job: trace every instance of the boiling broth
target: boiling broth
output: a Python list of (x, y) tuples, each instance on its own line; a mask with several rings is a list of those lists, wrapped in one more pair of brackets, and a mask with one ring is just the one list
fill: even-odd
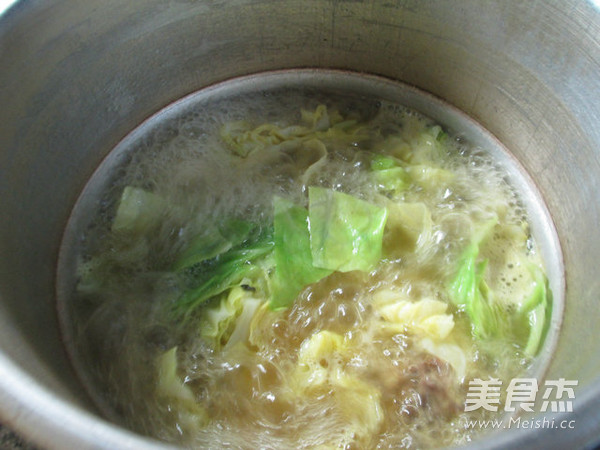
[[(503, 416), (483, 410), (464, 412), (469, 380), (532, 376), (538, 368), (542, 343), (551, 326), (551, 296), (539, 247), (531, 231), (527, 208), (503, 166), (488, 151), (469, 144), (457, 130), (447, 129), (414, 110), (383, 98), (287, 85), (193, 103), (144, 127), (94, 177), (103, 180), (85, 191), (79, 209), (93, 213), (72, 222), (62, 272), (67, 286), (60, 312), (68, 347), (91, 394), (107, 415), (138, 432), (186, 446), (218, 448), (415, 448), (452, 445), (471, 441), (481, 430), (470, 428), (467, 421)], [(530, 326), (532, 313), (544, 322), (537, 330)], [(543, 300), (528, 305), (543, 290)], [(303, 250), (310, 263), (299, 261)], [(289, 235), (307, 238), (291, 242)]]

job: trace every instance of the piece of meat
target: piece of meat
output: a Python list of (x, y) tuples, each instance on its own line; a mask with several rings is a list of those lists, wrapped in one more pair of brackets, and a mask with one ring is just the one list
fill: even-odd
[(379, 371), (376, 382), (382, 387), (382, 396), (388, 407), (396, 410), (398, 414), (407, 417), (414, 417), (425, 414), (432, 418), (441, 418), (450, 419), (460, 412), (462, 403), (460, 386), (457, 382), (451, 366), (445, 362), (433, 356), (426, 354), (420, 354), (414, 361), (402, 367), (395, 366), (385, 371)]

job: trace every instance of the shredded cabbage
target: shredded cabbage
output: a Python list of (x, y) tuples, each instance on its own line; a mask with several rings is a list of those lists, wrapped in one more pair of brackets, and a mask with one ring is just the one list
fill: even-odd
[[(230, 290), (228, 294), (223, 296), (213, 305), (207, 306), (201, 310), (201, 316), (199, 322), (199, 332), (205, 341), (213, 348), (217, 350), (225, 347), (230, 348), (236, 344), (245, 341), (249, 335), (250, 325), (255, 312), (263, 300), (255, 297), (253, 292), (241, 286), (236, 286)], [(247, 285), (243, 280), (242, 285)]]
[(412, 301), (387, 289), (382, 292), (380, 291), (374, 294), (373, 306), (383, 320), (382, 327), (390, 332), (397, 333), (408, 332), (429, 337), (436, 340), (445, 340), (454, 328), (454, 320), (452, 314), (447, 314), (448, 304), (444, 302), (428, 298), (423, 298), (417, 301)]
[(368, 134), (364, 126), (357, 124), (357, 120), (346, 120), (336, 111), (329, 112), (325, 105), (320, 105), (313, 111), (301, 110), (303, 125), (281, 127), (275, 124), (265, 124), (255, 127), (246, 121), (232, 122), (225, 125), (221, 130), (221, 137), (233, 153), (244, 158), (248, 157), (251, 153), (275, 146), (285, 145), (313, 140), (353, 143), (367, 138)]
[(354, 375), (347, 373), (342, 363), (343, 355), (347, 355), (353, 351), (344, 338), (338, 334), (326, 330), (315, 333), (303, 342), (298, 353), (298, 362), (295, 371), (292, 376), (292, 389), (299, 400), (304, 401), (308, 398), (323, 396), (332, 391), (335, 408), (331, 413), (342, 417), (346, 432), (342, 442), (335, 442), (336, 446), (344, 446), (372, 436), (380, 427), (384, 418), (383, 410), (381, 406), (381, 394), (378, 389)]
[(409, 333), (414, 335), (417, 346), (436, 357), (446, 362), (453, 368), (459, 382), (464, 379), (466, 372), (467, 358), (461, 347), (454, 342), (451, 335), (454, 328), (454, 319), (452, 314), (447, 313), (448, 303), (428, 298), (424, 298), (417, 301), (411, 301), (406, 297), (390, 289), (377, 290), (373, 295), (373, 305), (377, 313), (382, 319), (381, 330), (388, 333)]

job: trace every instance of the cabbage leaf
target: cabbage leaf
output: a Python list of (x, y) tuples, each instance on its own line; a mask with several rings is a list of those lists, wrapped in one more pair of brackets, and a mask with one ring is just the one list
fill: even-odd
[(138, 188), (131, 186), (126, 186), (123, 190), (112, 224), (112, 231), (116, 232), (135, 233), (142, 233), (157, 224), (167, 205), (165, 200), (157, 194)]
[(487, 237), (497, 222), (497, 218), (494, 218), (484, 223), (473, 237), (470, 243), (464, 251), (460, 259), (457, 274), (450, 286), (450, 297), (453, 303), (458, 307), (462, 309), (467, 309), (471, 307), (473, 303), (482, 301), (481, 297), (487, 292), (487, 288), (483, 279), (483, 274), (486, 263), (478, 263), (477, 261), (482, 243)]
[(371, 167), (372, 171), (371, 175), (378, 190), (390, 196), (396, 196), (406, 189), (410, 186), (410, 180), (407, 171), (402, 167), (397, 159), (392, 157), (377, 154), (371, 161)]
[[(258, 283), (260, 278), (264, 278), (269, 269), (269, 264), (264, 264), (264, 260), (272, 251), (274, 245), (272, 228), (257, 226), (242, 242), (210, 259), (202, 260), (185, 268), (184, 274), (188, 281), (189, 286), (177, 300), (174, 306), (175, 315), (188, 317), (193, 310), (211, 298), (235, 286), (240, 285), (243, 279), (250, 279)], [(192, 260), (192, 256), (188, 256), (188, 260)]]
[(415, 301), (411, 300), (405, 294), (386, 288), (374, 292), (372, 303), (375, 310), (381, 318), (380, 331), (394, 334), (407, 332), (413, 334), (416, 338), (416, 344), (423, 350), (445, 361), (453, 368), (458, 380), (462, 381), (465, 377), (467, 364), (467, 357), (461, 347), (455, 343), (452, 333), (455, 325), (453, 315), (447, 311), (449, 305), (445, 302), (425, 297)]
[(378, 313), (384, 320), (383, 328), (396, 333), (401, 333), (407, 331), (421, 335), (425, 335), (437, 340), (445, 340), (454, 328), (454, 322), (452, 314), (447, 313), (448, 304), (442, 301), (426, 298), (416, 301), (400, 299), (388, 304), (380, 305), (377, 309)]
[(331, 404), (332, 408), (330, 414), (338, 415), (343, 422), (347, 432), (341, 437), (336, 437), (342, 441), (334, 443), (336, 448), (343, 448), (354, 443), (369, 439), (379, 428), (384, 419), (384, 414), (381, 404), (381, 392), (374, 386), (348, 371), (342, 361), (352, 356), (353, 350), (343, 335), (326, 330), (323, 330), (313, 334), (303, 341), (298, 352), (298, 360), (290, 379), (290, 387), (298, 402), (313, 401), (312, 399), (326, 397), (332, 400)]
[(208, 424), (209, 418), (207, 411), (197, 402), (193, 393), (190, 387), (183, 383), (177, 372), (177, 347), (172, 347), (171, 349), (163, 353), (156, 358), (157, 380), (156, 389), (158, 397), (167, 402), (167, 409), (174, 418), (177, 424), (187, 432), (192, 432)]
[(332, 270), (325, 269), (314, 266), (311, 252), (308, 222), (308, 212), (305, 208), (295, 205), (291, 202), (279, 197), (274, 197), (274, 248), (275, 272), (272, 286), (271, 309), (278, 309), (288, 307), (302, 290), (308, 285), (316, 282), (332, 273)]
[(257, 225), (244, 220), (232, 219), (218, 226), (208, 227), (206, 230), (194, 237), (186, 248), (179, 256), (172, 268), (177, 271), (183, 270), (201, 262), (215, 257), (241, 244), (248, 238), (252, 231), (257, 230)]
[(359, 141), (368, 137), (365, 127), (358, 124), (356, 120), (345, 118), (337, 111), (329, 111), (325, 105), (318, 105), (314, 111), (301, 110), (302, 125), (289, 126), (285, 127), (270, 123), (255, 126), (246, 121), (231, 122), (224, 125), (220, 132), (221, 137), (233, 153), (239, 157), (246, 158), (252, 153), (270, 148), (292, 143), (300, 143), (314, 139), (349, 144)]
[(371, 271), (381, 258), (383, 233), (387, 217), (387, 209), (347, 194), (328, 189), (317, 187), (309, 187), (309, 215), (310, 245), (314, 266), (343, 272), (355, 270)]
[[(511, 267), (515, 266), (519, 268), (520, 290), (519, 294), (501, 295), (498, 289), (490, 289), (490, 281), (486, 278), (489, 259), (480, 260), (480, 248), (498, 221), (494, 219), (482, 225), (463, 254), (458, 271), (450, 286), (450, 298), (457, 307), (465, 311), (470, 320), (474, 335), (482, 339), (503, 338), (518, 343), (527, 355), (532, 356), (538, 353), (548, 330), (552, 308), (552, 298), (548, 286), (548, 281), (541, 268), (528, 261), (526, 253), (514, 251), (509, 247), (504, 253), (510, 255)], [(496, 276), (504, 279), (502, 270)], [(521, 245), (513, 242), (512, 245)]]
[(236, 286), (227, 293), (221, 296), (216, 303), (205, 306), (202, 310), (199, 322), (199, 328), (200, 334), (206, 343), (216, 350), (233, 347), (237, 343), (245, 341), (248, 337), (251, 320), (262, 300), (255, 297), (254, 293), (241, 286)]
[(530, 330), (525, 349), (525, 353), (529, 355), (534, 355), (538, 353), (544, 341), (550, 327), (552, 311), (552, 294), (548, 286), (548, 279), (539, 267), (531, 266), (530, 270), (534, 278), (535, 285), (532, 293), (521, 309), (522, 313), (526, 313)]

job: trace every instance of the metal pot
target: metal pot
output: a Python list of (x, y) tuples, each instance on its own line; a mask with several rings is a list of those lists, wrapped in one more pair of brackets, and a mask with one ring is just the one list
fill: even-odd
[[(533, 416), (555, 421), (557, 428), (507, 429), (482, 442), (488, 447), (574, 448), (592, 446), (600, 440), (600, 344), (596, 334), (600, 313), (597, 303), (600, 281), (594, 264), (600, 256), (600, 34), (600, 3), (596, 0), (556, 0), (528, 2), (513, 0), (407, 0), (395, 2), (351, 0), (253, 0), (141, 0), (90, 2), (83, 0), (19, 1), (0, 17), (0, 345), (0, 418), (37, 444), (50, 448), (153, 448), (162, 444), (137, 436), (102, 419), (84, 393), (63, 350), (55, 309), (55, 267), (62, 233), (77, 196), (100, 161), (135, 126), (167, 104), (205, 86), (231, 77), (275, 69), (306, 67), (333, 68), (376, 74), (411, 84), (453, 104), (491, 131), (528, 170), (545, 200), (557, 230), (564, 257), (567, 289), (563, 325), (547, 378), (577, 380), (572, 412)], [(574, 425), (574, 429), (559, 429), (563, 419)]]

